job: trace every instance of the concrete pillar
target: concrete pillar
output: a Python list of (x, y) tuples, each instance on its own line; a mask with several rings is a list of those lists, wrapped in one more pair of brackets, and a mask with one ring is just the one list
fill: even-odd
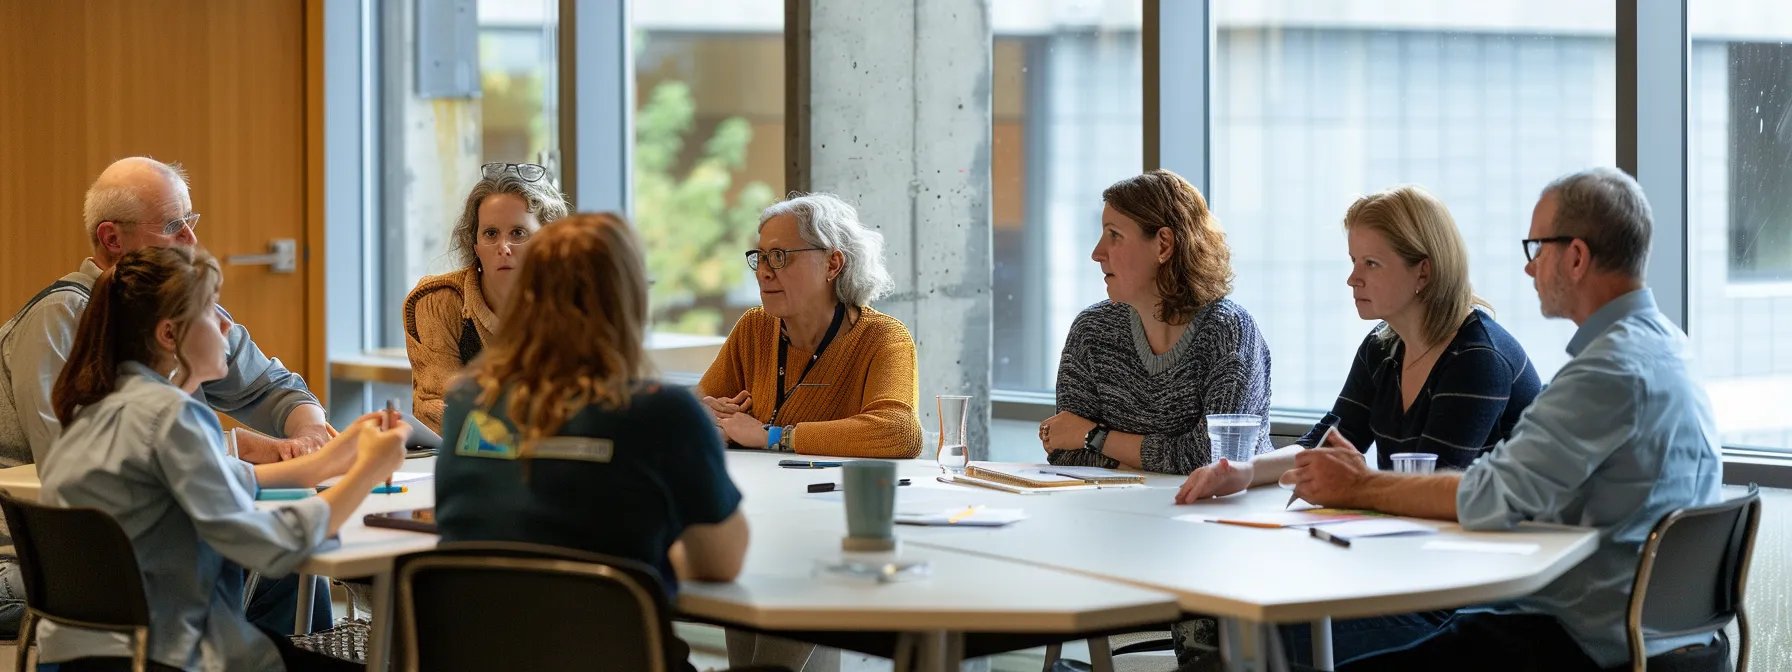
[(885, 235), (885, 259), (896, 282), (896, 293), (874, 307), (903, 321), (917, 339), (922, 423), (926, 431), (938, 431), (936, 394), (967, 394), (973, 397), (969, 443), (973, 459), (987, 459), (991, 376), (991, 210), (990, 193), (992, 44), (988, 0), (808, 0), (798, 11), (807, 11), (807, 29), (796, 44), (806, 46), (807, 101), (797, 101), (798, 117), (807, 115), (806, 144), (808, 184), (791, 187), (835, 193), (858, 206), (864, 221)]

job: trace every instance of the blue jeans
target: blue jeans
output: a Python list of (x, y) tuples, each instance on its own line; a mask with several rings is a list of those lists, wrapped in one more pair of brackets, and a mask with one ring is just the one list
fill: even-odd
[[(1339, 662), (1370, 653), (1403, 647), (1433, 634), (1449, 620), (1453, 612), (1435, 611), (1356, 619), (1332, 621), (1333, 661)], [(1298, 665), (1312, 665), (1311, 625), (1306, 624), (1280, 626), (1280, 632), (1289, 662)]]
[[(266, 630), (289, 634), (293, 633), (299, 585), (297, 573), (276, 579), (262, 576), (245, 611), (246, 618), (252, 623)], [(318, 584), (314, 594), (310, 632), (315, 632), (329, 629), (332, 625), (332, 608), (327, 580), (320, 577), (312, 577)]]

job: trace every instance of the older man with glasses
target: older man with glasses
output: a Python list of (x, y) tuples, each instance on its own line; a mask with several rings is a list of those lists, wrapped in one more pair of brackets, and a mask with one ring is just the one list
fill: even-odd
[[(1579, 326), (1567, 348), (1571, 357), (1520, 418), (1507, 439), (1464, 471), (1426, 475), (1370, 472), (1353, 446), (1304, 450), (1289, 477), (1304, 500), (1326, 506), (1373, 509), (1394, 514), (1455, 520), (1470, 530), (1507, 530), (1524, 521), (1572, 525), (1599, 531), (1598, 547), (1591, 556), (1534, 594), (1517, 600), (1461, 609), (1436, 633), (1410, 645), (1353, 659), (1338, 670), (1602, 670), (1629, 659), (1624, 619), (1642, 544), (1659, 518), (1674, 509), (1715, 503), (1720, 496), (1722, 465), (1713, 413), (1694, 372), (1686, 334), (1659, 311), (1644, 281), (1652, 228), (1650, 207), (1635, 180), (1613, 168), (1595, 168), (1561, 177), (1544, 190), (1534, 210), (1529, 238), (1522, 242), (1544, 315), (1569, 319)], [(1646, 647), (1652, 657), (1683, 647), (1726, 646), (1708, 634), (1651, 638)]]
[[(121, 159), (106, 168), (86, 193), (83, 211), (84, 226), (92, 245), (92, 256), (81, 263), (80, 268), (40, 291), (0, 328), (0, 468), (41, 462), (61, 432), (51, 404), (51, 390), (65, 363), (94, 282), (125, 253), (144, 247), (197, 245), (195, 229), (201, 216), (193, 211), (185, 175), (178, 167), (140, 156)], [(301, 377), (261, 352), (240, 323), (228, 334), (229, 375), (200, 387), (200, 393), (212, 408), (265, 435), (239, 432), (239, 456), (248, 462), (274, 462), (316, 451), (331, 436), (322, 408)], [(0, 536), (0, 630), (16, 626), (22, 595), (16, 588), (16, 562), (3, 554), (11, 551), (11, 538)], [(328, 628), (328, 599), (314, 613), (314, 623)], [(284, 626), (289, 631), (293, 613), (290, 599), (284, 600)], [(281, 614), (270, 614), (269, 628), (281, 624)]]

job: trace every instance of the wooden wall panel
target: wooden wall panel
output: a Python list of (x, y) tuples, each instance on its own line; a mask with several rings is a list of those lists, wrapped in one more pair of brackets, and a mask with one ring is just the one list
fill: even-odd
[[(105, 165), (123, 156), (145, 155), (182, 164), (190, 175), (195, 211), (204, 215), (196, 234), (217, 257), (264, 252), (272, 238), (293, 238), (304, 249), (322, 223), (307, 182), (322, 166), (308, 167), (307, 44), (322, 34), (309, 32), (306, 0), (83, 0), (79, 2), (0, 1), (0, 248), (0, 312), (10, 313), (37, 290), (77, 266), (90, 250), (81, 222), (81, 195)], [(321, 265), (301, 261), (297, 274), (274, 274), (262, 267), (225, 267), (224, 306), (250, 328), (259, 345), (295, 370), (315, 375), (323, 369), (309, 349), (308, 284)]]

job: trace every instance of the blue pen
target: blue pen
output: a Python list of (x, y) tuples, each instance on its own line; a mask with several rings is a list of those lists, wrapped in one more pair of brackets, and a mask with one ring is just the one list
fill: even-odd
[[(1318, 427), (1320, 431), (1314, 446), (1309, 446), (1303, 447), (1303, 450), (1323, 445), (1327, 436), (1335, 429), (1340, 419), (1335, 414), (1327, 413), (1320, 422)], [(1298, 495), (1291, 493), (1290, 497), (1284, 508), (1287, 509), (1298, 499)]]
[(397, 486), (385, 485), (372, 488), (372, 494), (400, 494), (408, 491), (406, 487), (402, 486)]
[(316, 495), (314, 490), (304, 488), (290, 489), (260, 489), (254, 498), (259, 501), (281, 501), (300, 500)]

